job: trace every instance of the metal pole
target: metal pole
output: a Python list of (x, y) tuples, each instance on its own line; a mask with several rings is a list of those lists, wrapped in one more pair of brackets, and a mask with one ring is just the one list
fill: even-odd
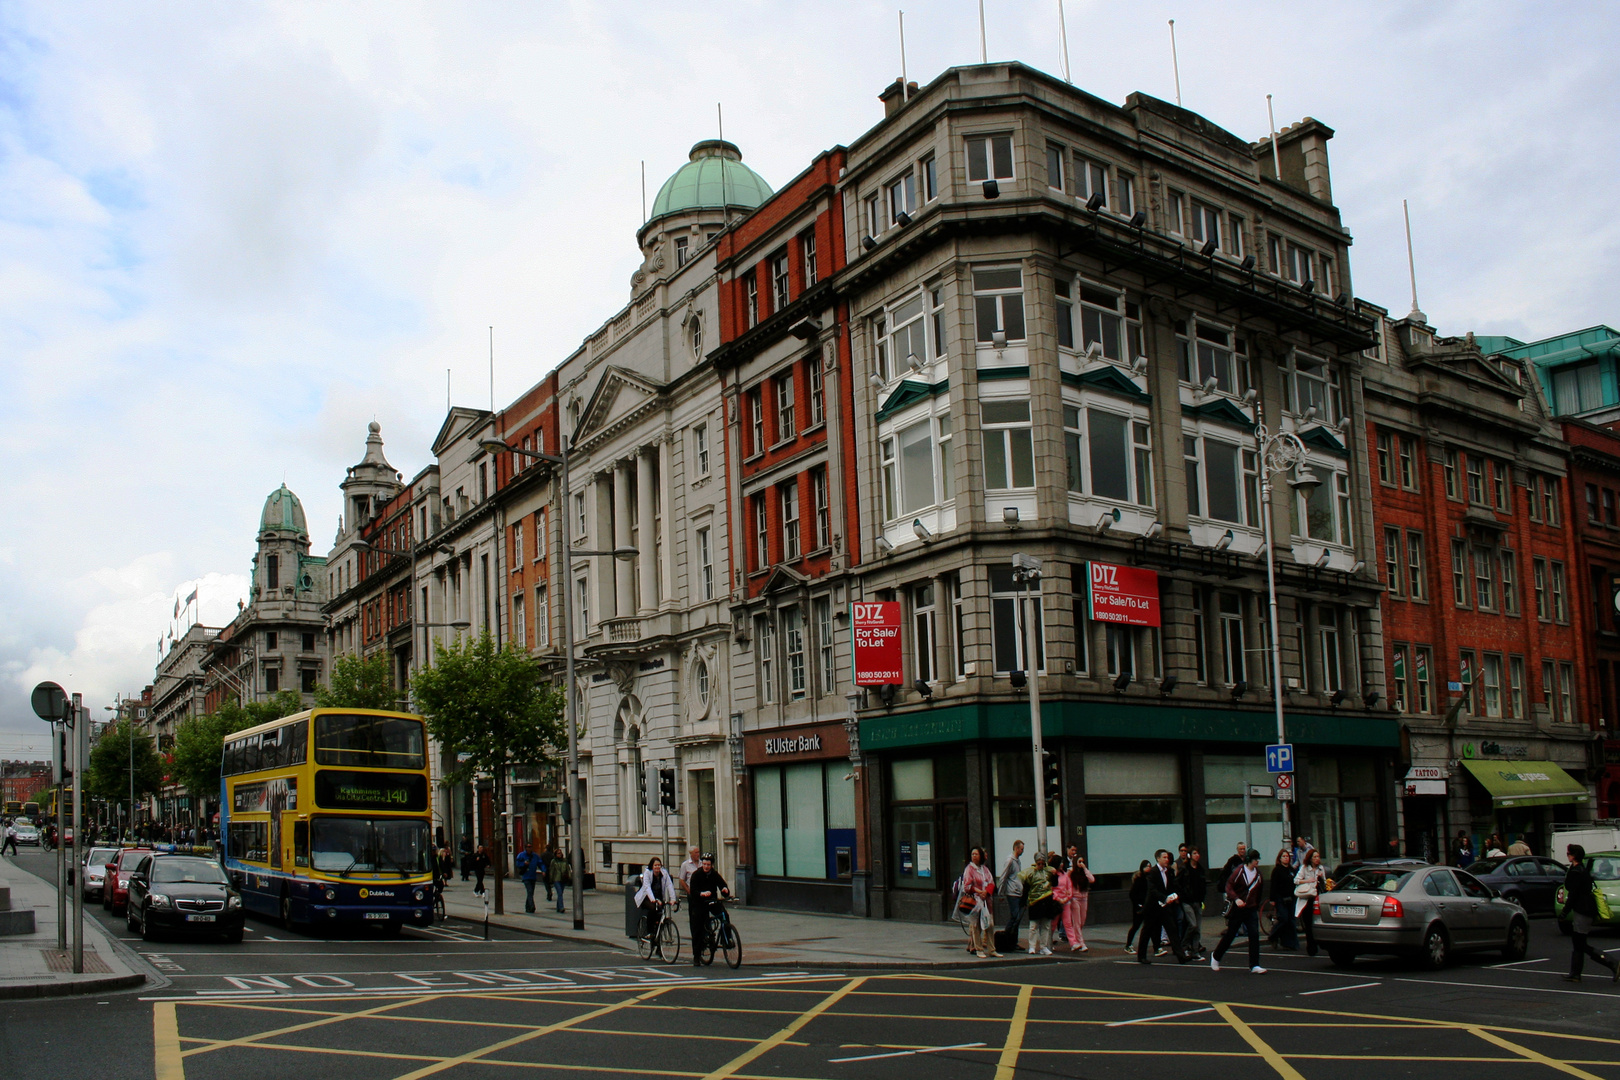
[[(1278, 623), (1278, 601), (1276, 588), (1274, 548), (1272, 532), (1272, 496), (1271, 471), (1264, 466), (1265, 448), (1263, 444), (1260, 448), (1262, 463), (1262, 477), (1261, 500), (1267, 559), (1267, 564), (1273, 681), (1273, 692), (1278, 744), (1286, 743), (1283, 699), (1282, 672)], [(1282, 819), (1282, 834), (1284, 841), (1291, 839), (1290, 818), (1290, 803), (1280, 800)]]
[(561, 573), (563, 624), (563, 646), (565, 654), (565, 679), (567, 734), (567, 797), (571, 803), (570, 830), (573, 843), (570, 858), (572, 882), (573, 926), (575, 930), (584, 930), (583, 899), (582, 807), (580, 798), (577, 702), (572, 617), (572, 581), (570, 526), (568, 518), (570, 490), (568, 464), (569, 439), (559, 436), (560, 464), (560, 491), (558, 519), (561, 538)]
[(1044, 784), (1044, 753), (1042, 736), (1037, 664), (1029, 663), (1035, 652), (1028, 638), (1028, 617), (1024, 608), (1029, 599), (1029, 583), (1031, 575), (1028, 571), (1020, 571), (1023, 577), (1024, 593), (1019, 602), (1019, 615), (1020, 627), (1019, 644), (1027, 674), (1027, 683), (1030, 693), (1032, 760), (1036, 817), (1036, 841), (1038, 850), (1043, 854), (1047, 852), (1047, 826)]
[(81, 807), (81, 791), (84, 762), (85, 731), (88, 726), (88, 714), (82, 705), (82, 695), (76, 692), (72, 696), (73, 732), (72, 768), (73, 778), (72, 815), (74, 839), (72, 864), (80, 876), (73, 891), (73, 972), (83, 974), (84, 952), (84, 928), (83, 907), (84, 883), (82, 876), (84, 872)]
[(129, 801), (129, 813), (128, 822), (131, 840), (134, 836), (135, 803), (134, 784), (133, 759), (134, 731), (133, 724), (134, 712), (131, 708), (126, 722), (128, 726)]
[(1246, 850), (1252, 850), (1253, 846), (1250, 785), (1245, 784), (1243, 795), (1245, 834), (1245, 844)]
[(56, 845), (57, 923), (57, 950), (65, 950), (67, 946), (66, 857), (63, 841), (65, 836), (64, 813), (64, 802), (62, 788), (65, 764), (64, 743), (67, 721), (65, 715), (61, 722), (52, 724), (53, 752), (53, 763), (56, 782), (55, 800), (56, 806)]

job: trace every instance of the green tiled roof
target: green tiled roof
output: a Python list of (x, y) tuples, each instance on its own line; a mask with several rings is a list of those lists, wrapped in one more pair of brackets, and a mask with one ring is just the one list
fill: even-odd
[(692, 209), (733, 207), (752, 210), (773, 194), (769, 184), (742, 162), (740, 152), (734, 144), (720, 140), (706, 140), (693, 145), (688, 162), (680, 167), (661, 187), (654, 201), (649, 220)]

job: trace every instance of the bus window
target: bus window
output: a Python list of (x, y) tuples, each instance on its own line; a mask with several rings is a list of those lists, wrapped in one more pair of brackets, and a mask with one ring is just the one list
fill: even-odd
[(301, 819), (294, 824), (294, 866), (305, 867), (309, 866), (309, 822)]
[(422, 769), (425, 764), (423, 724), (420, 720), (382, 716), (335, 714), (326, 714), (315, 717), (316, 760), (318, 764), (375, 768)]
[(298, 765), (306, 763), (307, 759), (308, 737), (308, 720), (301, 720), (290, 726), (290, 764)]

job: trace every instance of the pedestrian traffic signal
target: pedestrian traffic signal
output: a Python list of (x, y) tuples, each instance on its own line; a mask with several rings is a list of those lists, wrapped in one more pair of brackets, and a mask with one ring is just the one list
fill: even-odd
[(669, 811), (674, 811), (676, 807), (675, 796), (675, 770), (671, 768), (660, 768), (659, 773), (659, 801), (662, 808)]
[(645, 808), (651, 808), (652, 804), (649, 800), (648, 796), (647, 777), (647, 770), (641, 767), (638, 771), (639, 796), (641, 803)]
[(1043, 750), (1043, 789), (1046, 801), (1060, 801), (1062, 788), (1061, 781), (1061, 767), (1059, 758), (1055, 752)]

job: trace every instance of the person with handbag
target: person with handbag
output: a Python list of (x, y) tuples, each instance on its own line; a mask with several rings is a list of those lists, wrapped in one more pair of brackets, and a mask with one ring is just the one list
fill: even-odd
[(995, 888), (994, 875), (986, 864), (986, 854), (982, 848), (973, 847), (957, 885), (957, 916), (967, 927), (970, 940), (970, 949), (980, 958), (1002, 955), (995, 950), (991, 901)]
[(1569, 866), (1564, 885), (1566, 898), (1565, 907), (1570, 916), (1572, 949), (1569, 972), (1563, 976), (1565, 981), (1577, 982), (1581, 980), (1585, 957), (1590, 957), (1599, 964), (1610, 969), (1613, 981), (1620, 981), (1620, 965), (1588, 944), (1588, 936), (1599, 913), (1599, 899), (1593, 877), (1585, 864), (1585, 850), (1582, 845), (1570, 844), (1565, 851)]
[(1059, 912), (1054, 896), (1054, 877), (1047, 867), (1047, 854), (1036, 852), (1032, 866), (1021, 874), (1030, 922), (1028, 954), (1052, 955), (1051, 943), (1054, 918)]
[(1294, 917), (1304, 931), (1308, 955), (1314, 957), (1318, 955), (1318, 947), (1314, 934), (1315, 903), (1326, 882), (1326, 870), (1321, 864), (1321, 852), (1313, 848), (1307, 854), (1303, 864), (1298, 870), (1294, 878)]

